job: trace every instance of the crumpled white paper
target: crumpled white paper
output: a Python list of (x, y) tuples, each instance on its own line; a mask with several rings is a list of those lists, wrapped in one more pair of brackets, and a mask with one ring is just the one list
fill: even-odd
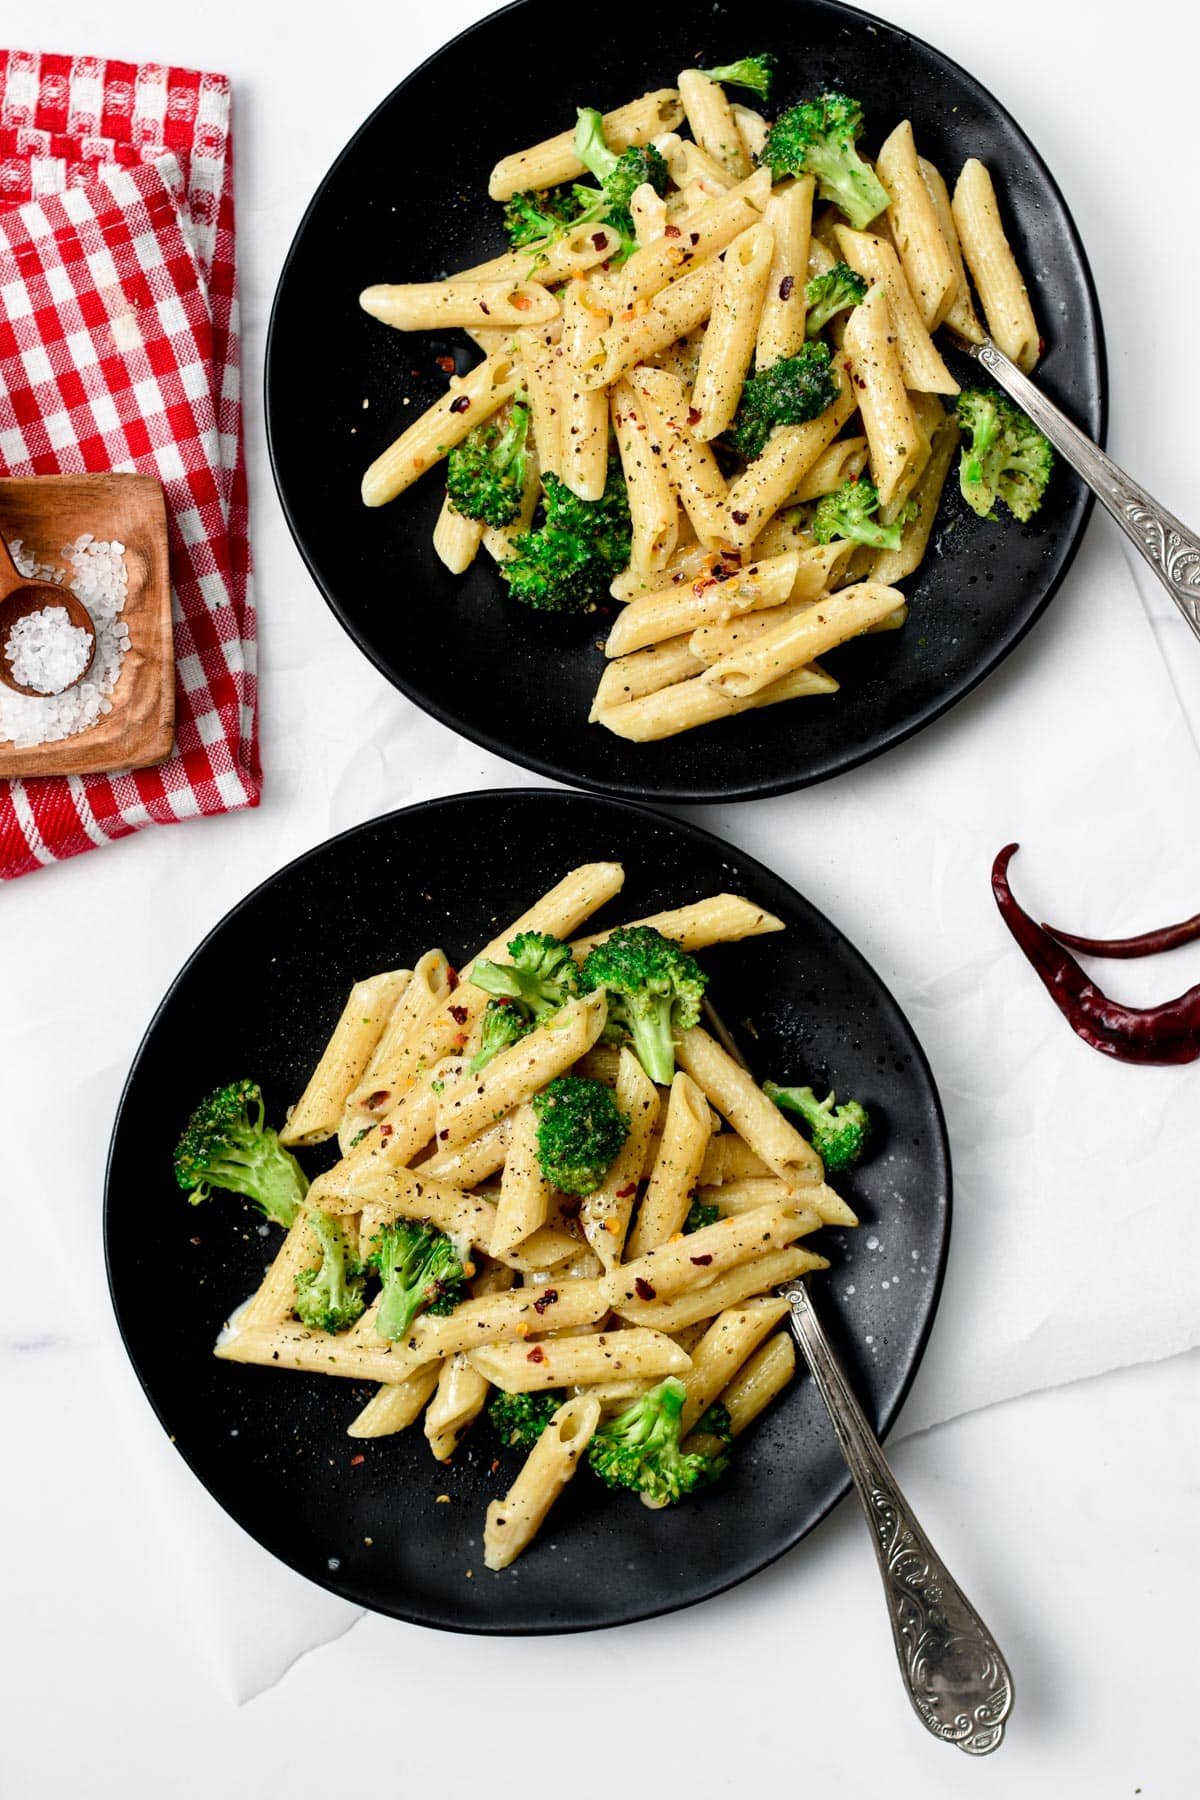
[[(928, 1052), (945, 1102), (954, 1152), (956, 1199), (948, 1279), (932, 1342), (899, 1429), (908, 1432), (1011, 1395), (1169, 1354), (1198, 1340), (1193, 1288), (1199, 1242), (1187, 1124), (1200, 1070), (1141, 1070), (1108, 1062), (1072, 1037), (999, 922), (987, 882), (994, 850), (1018, 838), (1013, 883), (1034, 912), (1074, 929), (1110, 934), (1187, 915), (1200, 904), (1200, 758), (1111, 528), (1097, 521), (1064, 590), (1031, 636), (981, 690), (912, 742), (844, 778), (777, 801), (687, 811), (788, 877), (856, 942), (895, 992)], [(271, 1685), (297, 1656), (345, 1631), (358, 1614), (272, 1560), (222, 1515), (169, 1447), (123, 1360), (105, 1290), (98, 1224), (103, 1158), (121, 1082), (152, 1010), (185, 956), (231, 904), (290, 857), (358, 820), (433, 795), (493, 785), (541, 785), (426, 718), (378, 678), (341, 633), (306, 580), (273, 508), (257, 533), (265, 606), (265, 803), (260, 811), (153, 832), (17, 883), (4, 894), (6, 942), (23, 948), (7, 961), (0, 1030), (8, 1130), (0, 1140), (0, 1191), (27, 1208), (54, 1187), (38, 1214), (47, 1263), (59, 1272), (50, 1334), (43, 1290), (9, 1296), (6, 1345), (29, 1356), (71, 1358), (73, 1398), (107, 1419), (114, 1461), (137, 1472), (131, 1498), (168, 1547), (186, 1627), (207, 1647), (222, 1687), (240, 1701)], [(1103, 976), (1121, 997), (1160, 999), (1200, 979), (1200, 953), (1193, 948), (1147, 964), (1110, 965)], [(857, 1276), (872, 1280), (864, 1241)]]

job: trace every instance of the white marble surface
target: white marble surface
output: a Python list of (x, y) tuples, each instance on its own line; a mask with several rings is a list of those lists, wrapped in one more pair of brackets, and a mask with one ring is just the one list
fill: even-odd
[[(460, 1724), (463, 1682), (483, 1745), (449, 1790), (483, 1781), (499, 1797), (526, 1791), (528, 1757), (505, 1741), (536, 1702), (596, 1694), (629, 1737), (610, 1765), (602, 1755), (572, 1782), (581, 1795), (607, 1793), (630, 1758), (646, 1791), (683, 1783), (701, 1798), (779, 1783), (865, 1796), (961, 1795), (968, 1780), (1002, 1796), (1181, 1796), (1194, 1790), (1196, 1739), (1189, 1626), (1200, 1586), (1193, 1525), (1200, 1482), (1195, 1353), (1001, 1405), (912, 1438), (896, 1449), (898, 1474), (1006, 1648), (1017, 1672), (1020, 1707), (1002, 1755), (976, 1768), (923, 1738), (902, 1700), (861, 1524), (845, 1509), (773, 1571), (699, 1611), (586, 1640), (486, 1644), (367, 1619), (238, 1710), (193, 1600), (204, 1566), (181, 1567), (179, 1518), (155, 1519), (166, 1491), (147, 1481), (145, 1410), (116, 1342), (104, 1291), (98, 1220), (104, 1139), (121, 1078), (156, 999), (197, 939), (250, 885), (309, 844), (375, 810), (426, 794), (525, 778), (418, 715), (359, 659), (314, 592), (287, 537), (265, 467), (258, 390), (266, 312), (279, 263), (308, 194), (336, 149), (388, 86), (484, 7), (462, 0), (431, 8), (364, 0), (353, 10), (213, 0), (183, 16), (137, 0), (114, 0), (102, 17), (80, 0), (10, 0), (2, 27), (11, 44), (180, 61), (226, 70), (235, 78), (254, 522), (263, 616), (265, 806), (256, 814), (153, 832), (18, 884), (3, 893), (4, 940), (45, 977), (19, 985), (37, 1003), (6, 1063), (0, 1197), (22, 1222), (46, 1200), (40, 1277), (10, 1285), (0, 1322), (5, 1418), (3, 1670), (9, 1722), (0, 1737), (0, 1792), (6, 1796), (250, 1794), (435, 1780)], [(1155, 283), (1152, 331), (1137, 263), (1158, 258), (1164, 227), (1189, 209), (1188, 75), (1200, 43), (1171, 0), (1147, 0), (1134, 33), (1113, 0), (1096, 0), (1085, 16), (1066, 0), (1010, 0), (1007, 30), (946, 0), (905, 0), (884, 10), (965, 63), (1012, 108), (1057, 172), (1091, 252), (1110, 341), (1113, 452), (1184, 517), (1200, 517), (1187, 398), (1196, 381), (1188, 361), (1163, 369), (1162, 346), (1190, 328), (1200, 260), (1193, 234), (1172, 240), (1172, 290)], [(813, 861), (804, 884), (850, 930), (914, 1009), (925, 997), (907, 939), (845, 885), (836, 863)], [(1169, 1225), (1147, 1223), (1154, 1157), (1124, 1157), (1118, 1120), (1110, 1168), (1129, 1187), (1128, 1243), (1112, 1242), (1153, 1312), (1154, 1248), (1177, 1255)], [(1152, 187), (1122, 156), (1115, 130), (1129, 91), (1156, 93), (1164, 123)], [(706, 809), (705, 821), (754, 852), (807, 815), (801, 798), (739, 809)], [(1176, 684), (1200, 737), (1200, 656), (1147, 589)], [(1064, 740), (1073, 776), (1063, 807), (1073, 833), (1086, 807), (1102, 840), (1112, 802), (1087, 790), (1086, 761)], [(723, 1711), (694, 1729), (697, 1681), (716, 1655), (741, 1672)], [(311, 1591), (284, 1571), (263, 1608), (307, 1608)], [(417, 1688), (422, 1722), (414, 1750), (399, 1741), (404, 1694)], [(32, 1158), (21, 1126), (59, 1138), (50, 1157)], [(331, 716), (317, 710), (326, 678), (349, 702)], [(1194, 843), (1196, 792), (1183, 787), (1177, 804)], [(936, 729), (948, 757), (961, 742), (953, 718)], [(1196, 1138), (1195, 1107), (1165, 1126)], [(1120, 668), (1106, 698), (1120, 732)], [(321, 717), (320, 734), (295, 731), (301, 716)], [(553, 1748), (552, 1723), (532, 1750)]]

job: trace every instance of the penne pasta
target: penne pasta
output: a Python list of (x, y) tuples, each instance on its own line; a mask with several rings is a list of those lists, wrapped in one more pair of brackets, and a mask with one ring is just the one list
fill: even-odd
[[(643, 309), (627, 306), (597, 342), (584, 374), (584, 385), (599, 389), (606, 387), (654, 354), (686, 335), (710, 316), (720, 265), (707, 261), (669, 286)], [(634, 255), (642, 255), (657, 250), (656, 244)]]
[(661, 641), (677, 637), (707, 623), (722, 622), (735, 615), (778, 604), (791, 595), (799, 570), (798, 553), (792, 552), (737, 571), (728, 580), (719, 580), (715, 575), (703, 576), (687, 586), (672, 586), (631, 601), (615, 621), (606, 644), (606, 656), (617, 657)]
[[(615, 1311), (636, 1297), (647, 1299), (669, 1299), (684, 1291), (704, 1287), (733, 1268), (784, 1247), (821, 1226), (822, 1220), (812, 1209), (775, 1202), (727, 1217), (686, 1235), (660, 1237), (657, 1244), (630, 1257), (608, 1275), (605, 1288)], [(693, 1183), (703, 1160), (702, 1153), (696, 1161)], [(637, 1244), (631, 1241), (630, 1252), (636, 1252)], [(691, 1196), (689, 1188), (684, 1209)]]
[(617, 1316), (633, 1325), (666, 1333), (674, 1333), (703, 1320), (707, 1320), (760, 1294), (808, 1272), (829, 1267), (824, 1257), (800, 1248), (791, 1247), (770, 1252), (763, 1256), (736, 1266), (702, 1288), (686, 1291), (664, 1300), (635, 1297), (621, 1303)]
[(843, 347), (857, 385), (858, 402), (870, 448), (872, 469), (881, 504), (887, 505), (910, 478), (918, 456), (919, 438), (893, 328), (891, 308), (886, 288), (881, 284), (873, 288), (850, 315)]
[(465, 517), (456, 511), (447, 495), (443, 502), (433, 534), (433, 547), (440, 561), (453, 574), (462, 574), (473, 562), (482, 541), (484, 529), (482, 522)]
[(744, 699), (858, 635), (906, 603), (900, 591), (872, 582), (863, 582), (826, 597), (755, 641), (736, 649), (708, 668), (700, 679), (717, 686), (734, 699)]
[(839, 392), (825, 412), (805, 424), (776, 426), (761, 454), (750, 462), (744, 472), (729, 486), (723, 542), (743, 553), (756, 539), (769, 518), (776, 512), (819, 456), (826, 450), (860, 403), (845, 358), (836, 355), (830, 365)]
[[(628, 308), (658, 296), (669, 285), (693, 277), (746, 229), (761, 222), (771, 193), (770, 171), (762, 168), (735, 186), (671, 220), (663, 239), (636, 250), (624, 267), (622, 293)], [(699, 322), (699, 316), (674, 334), (679, 337)]]
[(748, 1301), (743, 1306), (727, 1309), (717, 1316), (691, 1351), (692, 1365), (682, 1380), (687, 1392), (682, 1419), (682, 1432), (688, 1433), (780, 1321), (788, 1315), (788, 1303), (780, 1297), (771, 1296)]
[(726, 1050), (699, 1026), (683, 1034), (677, 1046), (677, 1061), (692, 1077), (714, 1107), (772, 1171), (791, 1186), (820, 1183), (823, 1172), (820, 1157)]
[(953, 298), (943, 321), (956, 336), (974, 344), (983, 343), (984, 334), (976, 313), (946, 184), (936, 165), (924, 158), (918, 158), (919, 168), (955, 272), (955, 289)]
[[(790, 1332), (777, 1332), (751, 1356), (718, 1397), (729, 1413), (729, 1430), (733, 1439), (739, 1437), (791, 1381), (796, 1367), (795, 1347)], [(721, 1441), (707, 1434), (694, 1431), (683, 1441), (684, 1453), (716, 1454), (722, 1449)]]
[(710, 158), (731, 177), (740, 181), (751, 175), (752, 163), (732, 108), (721, 86), (697, 69), (686, 69), (678, 77), (679, 97), (695, 141)]
[(691, 433), (702, 442), (718, 437), (733, 420), (755, 349), (758, 325), (774, 253), (774, 233), (765, 221), (740, 234), (727, 248), (713, 301), (708, 327), (703, 343), (689, 415)]
[(893, 585), (913, 572), (922, 560), (937, 513), (941, 495), (960, 442), (960, 431), (954, 414), (945, 414), (934, 432), (928, 459), (911, 493), (916, 509), (914, 516), (905, 524), (899, 549), (878, 551), (871, 565), (871, 581)]
[(615, 1104), (629, 1123), (629, 1133), (602, 1183), (582, 1201), (580, 1219), (586, 1237), (605, 1271), (613, 1269), (622, 1257), (637, 1190), (650, 1154), (660, 1110), (659, 1092), (631, 1051), (622, 1048), (616, 1077)]
[(780, 359), (795, 355), (805, 344), (806, 301), (805, 297), (815, 182), (807, 175), (773, 191), (764, 216), (773, 233), (774, 247), (772, 263), (758, 324), (755, 357), (757, 369), (764, 369)]
[(569, 283), (564, 302), (564, 331), (558, 359), (558, 456), (560, 477), (582, 500), (597, 501), (604, 493), (608, 467), (609, 403), (605, 392), (584, 385), (584, 375), (593, 346), (600, 340), (610, 321), (608, 312), (599, 306), (581, 278)]
[(994, 187), (985, 165), (976, 159), (969, 159), (962, 169), (952, 197), (951, 208), (962, 251), (978, 293), (990, 335), (1000, 349), (1028, 375), (1036, 365), (1040, 351), (1040, 336), (1023, 276), (1004, 231)]
[(532, 1105), (524, 1101), (512, 1116), (510, 1142), (503, 1172), (490, 1249), (492, 1256), (501, 1257), (513, 1250), (547, 1221), (553, 1189), (542, 1174), (537, 1155), (537, 1119)]
[[(647, 422), (657, 436), (667, 475), (691, 522), (701, 546), (719, 544), (723, 533), (728, 488), (711, 447), (694, 435), (688, 423), (692, 406), (691, 394), (681, 378), (670, 371), (641, 365), (632, 371), (630, 381), (639, 397)], [(658, 566), (666, 573), (667, 563)]]
[(401, 1382), (381, 1385), (371, 1399), (356, 1416), (347, 1429), (347, 1434), (353, 1438), (367, 1438), (388, 1436), (409, 1428), (421, 1414), (438, 1385), (442, 1365), (433, 1361)]
[(593, 722), (605, 711), (684, 680), (700, 672), (703, 665), (692, 653), (689, 636), (685, 635), (620, 657), (609, 663), (597, 688), (589, 717)]
[(691, 1359), (663, 1332), (638, 1326), (599, 1332), (584, 1336), (545, 1338), (530, 1346), (524, 1343), (493, 1343), (471, 1352), (471, 1361), (478, 1371), (502, 1391), (516, 1393), (542, 1391), (571, 1384), (584, 1386), (628, 1376), (657, 1378), (686, 1371)]
[(714, 1137), (709, 1146), (701, 1172), (700, 1180), (703, 1187), (716, 1187), (729, 1183), (769, 1176), (771, 1172), (764, 1162), (736, 1132), (725, 1131)]
[[(544, 189), (582, 177), (588, 172), (575, 154), (573, 129), (503, 158), (492, 171), (488, 190), (492, 200), (507, 200), (520, 191)], [(649, 143), (657, 134), (672, 130), (682, 122), (683, 110), (678, 90), (667, 88), (648, 93), (630, 103), (603, 115), (603, 135), (610, 148), (619, 151), (631, 146)]]
[(835, 694), (839, 683), (815, 664), (775, 681), (743, 699), (734, 699), (697, 676), (628, 704), (610, 708), (598, 715), (598, 722), (614, 734), (636, 742), (655, 741), (750, 710), (768, 707), (789, 700)]
[(490, 329), (548, 323), (560, 313), (559, 301), (539, 282), (502, 280), (483, 281), (466, 280), (370, 286), (360, 294), (360, 305), (371, 317), (402, 331), (449, 329), (457, 326)]
[(541, 470), (562, 478), (561, 422), (562, 418), (560, 390), (557, 372), (562, 355), (560, 347), (546, 344), (537, 332), (520, 333), (518, 348), (523, 384), (530, 410), (532, 434), (537, 448), (537, 457)]
[(905, 119), (887, 138), (875, 160), (876, 171), (891, 197), (887, 215), (893, 243), (908, 287), (926, 330), (931, 332), (945, 320), (957, 292), (959, 275), (920, 167), (911, 122)]
[(662, 446), (661, 435), (650, 430), (637, 392), (628, 380), (620, 380), (611, 389), (612, 422), (628, 494), (632, 532), (631, 560), (634, 567), (649, 574), (662, 570), (670, 558), (678, 539), (678, 505)]
[[(731, 942), (784, 930), (783, 922), (773, 914), (741, 896), (720, 894), (677, 908), (628, 921), (632, 925), (650, 927), (675, 940), (687, 951), (694, 953), (715, 944)], [(588, 951), (610, 935), (611, 928), (572, 940), (571, 949), (580, 962)]]
[(395, 970), (355, 982), (328, 1043), (304, 1091), (278, 1135), (283, 1144), (292, 1146), (316, 1144), (336, 1135), (347, 1099), (362, 1075), (387, 1026), (390, 1015), (412, 978), (410, 970)]
[(484, 1535), (484, 1555), (487, 1568), (498, 1571), (508, 1567), (536, 1536), (556, 1499), (576, 1471), (602, 1416), (598, 1399), (577, 1395), (558, 1408), (535, 1444), (510, 1491), (501, 1499), (488, 1503)]
[(703, 1093), (684, 1071), (677, 1071), (673, 1079), (661, 1136), (645, 1194), (626, 1247), (626, 1261), (635, 1262), (682, 1229), (715, 1124)]
[[(896, 350), (905, 387), (914, 391), (956, 395), (960, 390), (924, 324), (920, 310), (908, 284), (895, 249), (880, 236), (839, 226), (836, 232), (844, 260), (873, 287), (882, 287), (888, 299)], [(847, 338), (864, 311), (862, 305), (854, 309), (847, 326)]]
[(413, 423), (371, 464), (362, 479), (362, 499), (368, 507), (378, 507), (393, 499), (442, 458), (476, 426), (486, 421), (517, 392), (519, 365), (510, 350), (495, 352), (464, 376), (452, 378), (446, 393)]

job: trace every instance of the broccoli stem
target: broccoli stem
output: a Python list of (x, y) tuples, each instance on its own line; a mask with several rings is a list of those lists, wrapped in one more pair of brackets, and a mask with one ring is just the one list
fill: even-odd
[(597, 180), (603, 182), (616, 168), (619, 157), (608, 145), (605, 138), (603, 116), (596, 108), (578, 108), (573, 143), (576, 156)]

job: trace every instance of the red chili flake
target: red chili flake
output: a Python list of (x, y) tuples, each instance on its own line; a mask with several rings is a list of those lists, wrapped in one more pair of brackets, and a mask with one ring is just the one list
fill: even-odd
[(645, 1301), (653, 1301), (656, 1297), (656, 1290), (651, 1283), (638, 1276), (635, 1280), (635, 1291), (638, 1297)]
[(446, 973), (449, 991), (454, 992), (460, 981), (459, 973), (456, 968), (451, 965), (447, 965)]
[(449, 1009), (450, 1015), (459, 1026), (467, 1024), (468, 1015), (468, 1011), (464, 1006), (458, 1005), (452, 1005)]
[(364, 1454), (360, 1453), (353, 1456), (350, 1460), (350, 1467), (356, 1467), (364, 1463), (365, 1459)]
[(740, 526), (745, 525), (748, 521), (748, 513), (744, 512), (734, 511), (731, 515), (734, 522)]
[(594, 248), (598, 251), (603, 250), (606, 246), (608, 241), (606, 233), (601, 230), (592, 234), (592, 243)]
[(698, 1266), (707, 1266), (711, 1264), (713, 1260), (712, 1254), (704, 1254), (690, 1257), (691, 1263)]
[(664, 229), (664, 236), (668, 238), (677, 239), (682, 235), (680, 228), (674, 225), (666, 225)]
[(794, 278), (791, 274), (783, 276), (779, 286), (779, 297), (781, 301), (786, 301), (790, 298), (794, 288)]
[(536, 1363), (541, 1363), (545, 1361), (545, 1355), (544, 1351), (540, 1345), (535, 1345), (527, 1354), (527, 1360)]
[(544, 1314), (548, 1307), (556, 1303), (559, 1297), (557, 1289), (547, 1288), (539, 1298), (534, 1301), (534, 1310), (540, 1315)]
[(636, 1192), (637, 1182), (633, 1182), (616, 1191), (616, 1197), (622, 1199), (632, 1197)]
[(490, 316), (490, 309), (485, 302), (481, 301), (480, 304), (481, 310), (485, 315)]
[(455, 1036), (454, 1043), (454, 1047), (459, 1050), (465, 1049), (467, 1041), (467, 1036), (465, 1032), (460, 1032)]
[(460, 414), (469, 409), (470, 403), (470, 398), (466, 395), (459, 395), (451, 404), (449, 409), (451, 413)]
[(368, 1110), (375, 1110), (389, 1098), (389, 1094), (388, 1090), (379, 1090), (368, 1097), (366, 1104)]
[[(515, 309), (522, 312), (530, 310), (532, 303), (527, 295), (517, 293), (512, 296), (512, 303)], [(484, 311), (488, 310), (485, 306)]]
[(1038, 354), (1040, 358), (1045, 353), (1047, 345), (1044, 336), (1039, 336), (1038, 345)]
[(435, 358), (437, 365), (442, 371), (448, 375), (452, 375), (455, 371), (456, 366), (454, 358), (448, 354)]
[(381, 1140), (389, 1139), (393, 1134), (394, 1127), (389, 1123), (384, 1122), (379, 1129), (379, 1133)]
[(689, 427), (693, 427), (700, 422), (701, 414), (699, 409), (693, 406), (689, 406), (687, 420)]
[(500, 1467), (500, 1460), (497, 1458), (492, 1460), (489, 1473), (495, 1474)]

